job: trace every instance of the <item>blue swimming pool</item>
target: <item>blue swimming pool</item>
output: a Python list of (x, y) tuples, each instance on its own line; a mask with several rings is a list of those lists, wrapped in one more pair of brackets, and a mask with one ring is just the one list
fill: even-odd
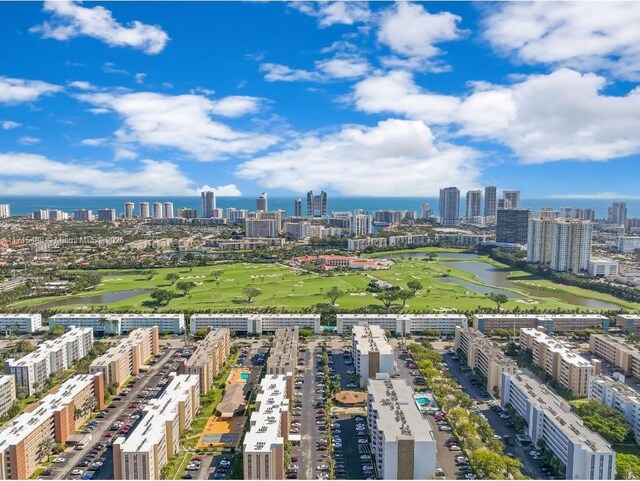
[(249, 380), (250, 378), (250, 373), (241, 373), (240, 376), (241, 379), (244, 380)]

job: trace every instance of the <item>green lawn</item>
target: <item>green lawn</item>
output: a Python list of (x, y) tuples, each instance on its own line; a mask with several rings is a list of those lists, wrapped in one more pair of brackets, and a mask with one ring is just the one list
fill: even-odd
[[(150, 280), (146, 275), (130, 271), (103, 271), (103, 282), (93, 290), (73, 297), (80, 300), (85, 296), (143, 289), (151, 290), (161, 288), (179, 292), (164, 277), (169, 273), (177, 273), (180, 281), (191, 281), (197, 284), (188, 296), (177, 297), (159, 311), (171, 311), (183, 309), (209, 311), (222, 311), (232, 309), (263, 308), (275, 306), (291, 311), (298, 311), (316, 304), (329, 302), (323, 295), (329, 288), (336, 286), (346, 294), (337, 300), (337, 308), (348, 310), (382, 305), (374, 295), (364, 290), (373, 276), (405, 288), (408, 281), (419, 280), (424, 287), (417, 297), (407, 301), (405, 311), (440, 310), (474, 310), (480, 307), (496, 307), (484, 294), (471, 292), (463, 286), (439, 281), (437, 277), (448, 276), (478, 283), (471, 274), (436, 262), (425, 262), (420, 258), (396, 259), (396, 265), (388, 270), (365, 272), (336, 273), (330, 276), (296, 271), (284, 265), (237, 262), (204, 267), (155, 269), (156, 275)], [(621, 301), (608, 295), (574, 287), (562, 286), (520, 271), (513, 271), (511, 279), (524, 288), (528, 285), (549, 291), (608, 301), (632, 309), (639, 309), (639, 305)], [(572, 310), (577, 307), (587, 309), (554, 297), (531, 297), (518, 290), (523, 300), (510, 299), (503, 307), (508, 311), (517, 307), (524, 311), (535, 307), (540, 309)], [(149, 300), (149, 292), (103, 305), (120, 310), (152, 311), (142, 303)], [(61, 297), (48, 297), (23, 301), (13, 304), (11, 308), (36, 308)], [(248, 286), (257, 287), (263, 292), (248, 305), (241, 290)], [(57, 308), (61, 312), (89, 310), (100, 305), (81, 303)], [(427, 248), (416, 251), (430, 250), (440, 252), (439, 260), (446, 260), (446, 251)], [(477, 260), (500, 266), (485, 256), (480, 256)], [(211, 275), (216, 269), (223, 272), (217, 280)]]

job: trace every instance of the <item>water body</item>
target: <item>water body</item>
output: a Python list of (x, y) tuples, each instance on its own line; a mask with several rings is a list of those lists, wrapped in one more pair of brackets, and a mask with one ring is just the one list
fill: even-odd
[(503, 294), (510, 298), (522, 298), (522, 296), (518, 294), (508, 290), (499, 288), (480, 285), (466, 280), (453, 277), (438, 277), (437, 280), (441, 282), (457, 284), (465, 288), (469, 291), (474, 292), (485, 295), (488, 294)]
[[(498, 287), (521, 290), (532, 296), (544, 298), (554, 298), (563, 300), (571, 304), (590, 307), (618, 309), (619, 305), (603, 301), (573, 295), (565, 292), (553, 291), (549, 291), (542, 289), (538, 289), (512, 282), (508, 278), (510, 271), (508, 268), (499, 268), (495, 267), (490, 264), (478, 261), (456, 261), (452, 262), (439, 262), (443, 265), (461, 270), (474, 275), (477, 280), (485, 284)], [(509, 297), (514, 297), (512, 292)], [(506, 295), (509, 295), (505, 292), (500, 292)]]
[[(468, 259), (477, 259), (479, 255), (472, 253), (457, 253), (437, 252), (438, 258), (461, 259), (463, 260)], [(386, 257), (393, 258), (421, 258), (425, 257), (427, 253), (423, 252), (405, 252), (407, 253), (392, 254)]]
[(138, 289), (136, 290), (128, 290), (109, 293), (97, 294), (83, 297), (71, 296), (39, 305), (38, 308), (44, 309), (77, 305), (100, 304), (108, 304), (145, 294), (151, 291), (150, 289)]

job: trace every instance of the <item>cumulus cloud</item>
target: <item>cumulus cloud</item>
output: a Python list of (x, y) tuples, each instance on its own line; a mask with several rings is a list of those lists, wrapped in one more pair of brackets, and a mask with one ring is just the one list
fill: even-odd
[(93, 165), (53, 160), (41, 155), (8, 152), (10, 153), (0, 153), (0, 165), (4, 166), (0, 174), (0, 190), (8, 195), (18, 195), (41, 194), (45, 191), (52, 195), (192, 195), (194, 190), (193, 182), (184, 175), (176, 164), (166, 161), (144, 160), (133, 166), (129, 165), (126, 169), (116, 168), (103, 164)]
[(80, 90), (89, 90), (87, 91), (95, 90), (95, 88), (90, 82), (86, 81), (72, 81), (68, 83), (69, 86)]
[(295, 69), (284, 65), (271, 63), (264, 63), (260, 65), (259, 70), (265, 74), (264, 79), (270, 82), (280, 81), (287, 82), (303, 81), (322, 82), (334, 80), (341, 80), (361, 78), (369, 72), (370, 66), (367, 60), (357, 55), (347, 54), (338, 54), (333, 57), (314, 62), (314, 70)]
[(496, 51), (506, 55), (511, 55), (520, 62), (531, 64), (542, 64), (571, 67), (583, 71), (607, 70), (619, 77), (638, 80), (640, 76), (640, 3), (636, 2), (508, 2), (492, 6), (483, 22), (483, 36)]
[(8, 130), (20, 127), (22, 124), (18, 122), (6, 120), (2, 121), (0, 121), (0, 125), (4, 130)]
[(18, 140), (19, 143), (25, 145), (32, 145), (37, 144), (41, 142), (41, 139), (36, 137), (28, 136), (21, 136)]
[(332, 1), (328, 2), (291, 2), (290, 6), (307, 15), (317, 18), (319, 26), (323, 28), (337, 24), (350, 25), (368, 21), (371, 15), (371, 13), (367, 2), (351, 2)]
[(286, 82), (305, 81), (319, 81), (321, 77), (319, 76), (317, 72), (309, 71), (301, 69), (294, 69), (284, 65), (272, 63), (262, 63), (259, 67), (259, 71), (265, 74), (264, 79), (269, 82), (282, 81)]
[(44, 95), (52, 94), (61, 91), (63, 87), (42, 81), (21, 79), (0, 76), (0, 103), (13, 104), (34, 101)]
[[(431, 65), (435, 65), (433, 59), (442, 53), (436, 44), (461, 39), (462, 33), (457, 26), (462, 18), (449, 12), (430, 13), (421, 5), (404, 2), (399, 2), (382, 13), (377, 34), (378, 39), (382, 44), (386, 45), (396, 54), (402, 57), (404, 61), (411, 60), (406, 66), (415, 68), (420, 66), (427, 67)], [(387, 63), (400, 62), (402, 59), (385, 59)]]
[(44, 11), (52, 13), (52, 21), (31, 28), (30, 31), (41, 33), (44, 38), (50, 38), (58, 40), (65, 40), (84, 35), (100, 40), (112, 47), (117, 46), (126, 46), (141, 50), (147, 54), (158, 54), (164, 49), (170, 37), (158, 26), (148, 25), (136, 20), (125, 26), (117, 22), (113, 17), (111, 11), (101, 6), (90, 8), (84, 7), (78, 2), (66, 0), (45, 0)]
[(235, 117), (256, 111), (261, 100), (253, 97), (230, 97), (213, 100), (203, 96), (188, 94), (177, 96), (148, 92), (135, 93), (90, 93), (78, 94), (78, 98), (96, 106), (114, 111), (122, 117), (124, 124), (116, 133), (117, 140), (122, 143), (134, 142), (151, 147), (168, 147), (178, 149), (189, 154), (198, 160), (207, 161), (218, 160), (230, 154), (245, 154), (257, 152), (274, 144), (279, 140), (275, 136), (251, 132), (238, 131), (211, 117), (216, 116)]
[(85, 146), (100, 146), (105, 144), (108, 140), (107, 138), (86, 138), (88, 139), (83, 139), (80, 143)]
[(524, 163), (538, 163), (562, 160), (578, 160), (603, 161), (640, 153), (640, 139), (637, 135), (640, 124), (640, 87), (623, 96), (612, 96), (601, 93), (607, 83), (603, 77), (593, 74), (584, 74), (568, 69), (561, 69), (547, 75), (532, 75), (510, 85), (503, 86), (480, 83), (472, 84), (472, 90), (463, 96), (432, 94), (416, 85), (410, 73), (394, 72), (364, 80), (354, 87), (353, 102), (359, 110), (371, 113), (391, 113), (425, 121), (430, 125), (449, 125), (455, 134), (497, 141), (509, 147)]
[(242, 194), (238, 187), (234, 184), (229, 184), (216, 187), (205, 185), (195, 191), (197, 195), (204, 191), (211, 191), (215, 192), (216, 196), (225, 197), (234, 197), (241, 196)]
[(436, 141), (432, 132), (426, 124), (420, 121), (391, 119), (378, 123), (375, 127), (343, 126), (338, 132), (322, 136), (309, 135), (301, 137), (288, 149), (259, 157), (241, 164), (235, 174), (241, 178), (257, 181), (266, 188), (280, 188), (298, 191), (325, 188), (347, 195), (384, 196), (402, 196), (411, 195), (434, 196), (443, 185), (455, 184), (463, 189), (475, 186), (479, 176), (477, 161), (478, 154), (471, 149)]
[(134, 77), (136, 83), (139, 84), (143, 84), (144, 82), (144, 80), (147, 75), (146, 73), (136, 73)]

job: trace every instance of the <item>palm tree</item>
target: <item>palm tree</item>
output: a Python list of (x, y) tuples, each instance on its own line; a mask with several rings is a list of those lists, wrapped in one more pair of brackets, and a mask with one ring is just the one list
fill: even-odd
[(52, 453), (55, 445), (55, 441), (52, 437), (48, 436), (50, 437), (45, 438), (40, 445), (40, 450), (41, 458), (47, 457), (45, 458), (48, 458)]

